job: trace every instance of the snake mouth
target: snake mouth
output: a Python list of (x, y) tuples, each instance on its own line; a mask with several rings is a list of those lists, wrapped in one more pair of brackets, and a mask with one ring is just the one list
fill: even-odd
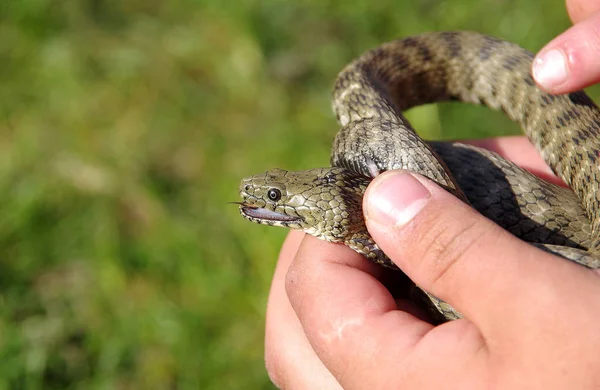
[(302, 219), (300, 217), (292, 216), (286, 214), (280, 213), (267, 209), (240, 203), (240, 211), (242, 215), (248, 218), (253, 219), (264, 221), (283, 222), (298, 222)]

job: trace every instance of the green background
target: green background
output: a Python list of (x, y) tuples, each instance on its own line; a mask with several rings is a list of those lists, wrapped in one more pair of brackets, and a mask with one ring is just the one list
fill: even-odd
[[(248, 223), (228, 201), (238, 200), (237, 189), (240, 178), (274, 167), (300, 169), (326, 165), (331, 141), (338, 127), (330, 110), (330, 90), (337, 72), (358, 54), (386, 40), (432, 30), (469, 29), (504, 37), (534, 51), (570, 25), (562, 0), (395, 1), (373, 0), (324, 1), (320, 0), (178, 1), (148, 0), (1, 0), (0, 17), (0, 389), (271, 389), (263, 361), (263, 328), (266, 298), (278, 250), (286, 231)], [(489, 109), (454, 104), (417, 108), (408, 114), (415, 127), (428, 138), (480, 137), (519, 132), (515, 126)]]

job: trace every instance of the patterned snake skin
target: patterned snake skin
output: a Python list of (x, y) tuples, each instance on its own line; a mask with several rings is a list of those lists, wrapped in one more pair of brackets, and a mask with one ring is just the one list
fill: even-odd
[[(328, 241), (343, 243), (372, 260), (390, 268), (396, 267), (371, 239), (365, 227), (361, 208), (362, 196), (371, 179), (380, 172), (392, 169), (406, 169), (427, 176), (518, 237), (543, 249), (590, 268), (600, 268), (600, 164), (600, 111), (585, 93), (579, 92), (558, 96), (548, 94), (537, 88), (530, 74), (532, 54), (512, 43), (472, 32), (436, 32), (402, 39), (385, 44), (366, 53), (347, 66), (338, 76), (333, 93), (333, 108), (342, 127), (334, 141), (331, 157), (332, 167), (293, 172), (276, 169), (243, 180), (240, 187), (242, 216), (254, 222), (298, 229)], [(426, 142), (416, 134), (401, 112), (416, 105), (447, 100), (484, 104), (493, 109), (500, 109), (519, 124), (553, 170), (572, 189), (565, 189), (543, 181), (492, 152), (459, 143)], [(426, 293), (432, 305), (447, 321), (462, 315), (446, 303)]]

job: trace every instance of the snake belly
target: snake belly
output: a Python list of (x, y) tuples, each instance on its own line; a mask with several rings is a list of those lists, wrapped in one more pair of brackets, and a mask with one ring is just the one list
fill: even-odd
[[(451, 31), (427, 33), (386, 43), (365, 53), (344, 68), (337, 77), (333, 93), (333, 109), (342, 127), (334, 139), (331, 156), (331, 167), (297, 171), (275, 169), (244, 179), (240, 187), (242, 216), (254, 222), (302, 230), (324, 240), (343, 243), (375, 262), (391, 268), (397, 268), (372, 240), (366, 229), (362, 213), (362, 196), (370, 180), (380, 172), (393, 169), (406, 169), (428, 177), (516, 236), (545, 250), (590, 268), (600, 268), (600, 194), (597, 190), (600, 182), (600, 110), (583, 91), (562, 95), (550, 95), (536, 86), (530, 73), (533, 55), (516, 44), (474, 32)], [(401, 112), (417, 105), (451, 100), (480, 104), (505, 112), (507, 116), (518, 123), (552, 169), (570, 188), (563, 188), (546, 182), (490, 151), (459, 143), (428, 142), (420, 138)], [(461, 318), (461, 314), (448, 304), (425, 292), (425, 301), (445, 320)]]

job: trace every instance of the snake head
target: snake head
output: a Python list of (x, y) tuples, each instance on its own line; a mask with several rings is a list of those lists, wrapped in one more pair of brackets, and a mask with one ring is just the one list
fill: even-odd
[(354, 233), (357, 228), (364, 227), (362, 212), (362, 196), (370, 179), (352, 173), (343, 168), (318, 168), (304, 171), (288, 171), (281, 169), (275, 169), (243, 179), (240, 185), (240, 193), (242, 200), (240, 207), (241, 215), (252, 222), (274, 226), (281, 226), (303, 231), (319, 238), (334, 242), (341, 242), (350, 234)]

